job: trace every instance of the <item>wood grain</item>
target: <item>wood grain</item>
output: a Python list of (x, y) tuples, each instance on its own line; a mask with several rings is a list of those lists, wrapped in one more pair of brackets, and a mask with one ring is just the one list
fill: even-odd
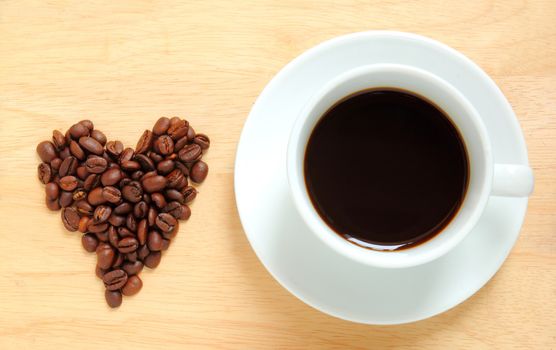
[[(0, 349), (127, 348), (209, 348), (213, 349), (294, 348), (366, 349), (371, 348), (549, 349), (556, 347), (556, 31), (556, 2), (550, 0), (524, 1), (289, 1), (56, 1), (0, 1), (0, 247)], [(329, 38), (346, 33), (374, 29), (391, 29), (421, 33), (449, 44), (476, 61), (497, 82), (513, 106), (523, 128), (536, 178), (536, 187), (519, 240), (506, 263), (490, 283), (469, 300), (449, 312), (418, 323), (387, 327), (358, 325), (332, 318), (308, 307), (280, 287), (262, 267), (247, 242), (236, 212), (233, 189), (233, 162), (239, 134), (253, 102), (270, 78), (284, 65), (305, 50)], [(143, 272), (144, 288), (138, 295), (126, 299), (119, 311), (106, 308), (100, 282), (94, 275), (95, 256), (83, 252), (78, 235), (64, 231), (58, 213), (48, 212), (43, 203), (43, 186), (37, 181), (35, 146), (55, 128), (63, 130), (77, 120), (90, 117), (111, 138), (118, 138), (133, 147), (142, 130), (149, 128), (160, 115), (180, 115), (188, 118), (197, 130), (209, 134), (214, 141), (207, 158), (212, 170), (192, 208), (193, 214), (155, 272)]]

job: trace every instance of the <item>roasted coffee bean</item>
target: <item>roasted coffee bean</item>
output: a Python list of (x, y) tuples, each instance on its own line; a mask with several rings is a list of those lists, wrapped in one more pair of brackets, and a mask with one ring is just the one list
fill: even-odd
[(144, 261), (146, 257), (150, 254), (150, 252), (146, 244), (141, 246), (137, 249), (138, 257), (141, 261)]
[(59, 175), (62, 177), (70, 175), (74, 175), (76, 174), (76, 170), (79, 164), (76, 158), (72, 156), (68, 156), (70, 157), (65, 158), (62, 162), (59, 169)]
[(91, 174), (85, 179), (84, 184), (84, 189), (88, 191), (90, 191), (98, 186), (100, 182), (100, 176), (97, 174)]
[(85, 120), (82, 120), (78, 123), (86, 127), (89, 131), (93, 131), (94, 127), (94, 125), (92, 121), (87, 119), (83, 119)]
[(119, 241), (117, 246), (119, 251), (122, 253), (127, 253), (135, 251), (138, 247), (139, 246), (138, 242), (135, 238), (131, 237), (125, 237), (127, 238), (123, 238)]
[(74, 201), (78, 201), (86, 198), (87, 196), (87, 192), (83, 189), (79, 188), (75, 190), (74, 190), (72, 194), (72, 198)]
[(79, 138), (79, 144), (82, 148), (83, 149), (93, 154), (100, 156), (103, 154), (104, 150), (102, 145), (95, 139), (91, 137), (87, 136), (84, 136)]
[(155, 152), (151, 151), (150, 151), (147, 153), (150, 159), (155, 163), (157, 163), (163, 160), (165, 158)]
[(121, 293), (126, 296), (131, 296), (136, 294), (140, 291), (142, 287), (142, 282), (138, 275), (134, 275), (129, 277), (126, 283), (123, 287)]
[(141, 179), (141, 178), (144, 174), (144, 172), (140, 170), (136, 170), (138, 171), (134, 171), (131, 175), (131, 179), (137, 181)]
[(168, 181), (165, 177), (158, 175), (154, 175), (156, 176), (152, 176), (145, 178), (143, 178), (142, 183), (144, 190), (148, 193), (158, 192), (166, 187)]
[(129, 160), (125, 160), (127, 161), (121, 161), (120, 164), (121, 168), (126, 171), (135, 171), (140, 169), (141, 167), (139, 163), (135, 161)]
[(69, 147), (66, 147), (60, 151), (59, 154), (59, 158), (64, 159), (71, 155)]
[(146, 266), (152, 269), (156, 268), (160, 263), (161, 259), (161, 253), (162, 252), (159, 251), (155, 252), (151, 252), (145, 257), (143, 261), (145, 266)]
[(188, 144), (188, 140), (189, 141), (187, 136), (184, 136), (175, 141), (174, 148), (174, 152), (179, 152), (184, 146)]
[(52, 178), (52, 170), (49, 164), (47, 163), (40, 163), (38, 167), (38, 177), (40, 181), (44, 184), (45, 184), (49, 183)]
[(174, 142), (170, 136), (166, 135), (161, 135), (155, 142), (155, 146), (158, 150), (158, 153), (162, 155), (167, 155), (173, 152), (174, 150)]
[(124, 261), (122, 268), (128, 275), (129, 276), (137, 275), (138, 274), (142, 271), (143, 267), (143, 263), (140, 261), (130, 262), (132, 261), (126, 261), (125, 263)]
[(84, 160), (86, 155), (84, 151), (76, 141), (72, 140), (69, 147), (70, 149), (70, 153), (76, 158), (80, 160)]
[(106, 151), (109, 155), (115, 159), (117, 159), (123, 151), (124, 147), (123, 148), (123, 143), (120, 141), (110, 141), (106, 143)]
[(103, 269), (96, 265), (95, 272), (96, 276), (100, 279), (102, 279), (104, 275), (107, 271), (106, 269)]
[(142, 170), (146, 172), (152, 171), (156, 169), (154, 163), (147, 155), (143, 154), (139, 154), (135, 155), (134, 160), (140, 164)]
[(167, 205), (166, 201), (164, 197), (161, 193), (154, 193), (151, 195), (151, 199), (154, 204), (160, 209), (165, 207)]
[(144, 218), (147, 214), (149, 208), (148, 207), (147, 203), (143, 201), (139, 201), (141, 202), (136, 203), (133, 210), (133, 215), (138, 219)]
[(192, 163), (202, 158), (202, 151), (201, 147), (197, 144), (189, 144), (182, 148), (179, 152), (179, 159), (184, 162), (187, 163)]
[(123, 287), (127, 281), (128, 277), (124, 270), (120, 269), (117, 269), (107, 273), (103, 276), (103, 281), (106, 288), (108, 290), (112, 291), (117, 290)]
[(91, 133), (91, 137), (93, 138), (103, 146), (106, 144), (107, 140), (105, 134), (98, 130), (93, 130)]
[(119, 307), (122, 303), (122, 293), (118, 290), (110, 290), (106, 289), (105, 292), (105, 299), (109, 307), (114, 308), (115, 308)]
[(52, 182), (48, 183), (47, 183), (45, 187), (46, 198), (52, 200), (57, 200), (59, 197), (60, 191), (59, 187), (56, 183)]
[(115, 253), (113, 249), (109, 244), (105, 243), (100, 243), (97, 248), (96, 250), (97, 258), (97, 264), (100, 268), (105, 269), (106, 269), (110, 268), (113, 262), (115, 255)]
[(180, 120), (174, 124), (171, 123), (170, 127), (168, 128), (167, 133), (173, 140), (177, 140), (182, 137), (187, 135), (188, 129), (189, 129), (189, 125), (187, 121), (183, 120)]
[(181, 122), (182, 120), (182, 119), (176, 116), (175, 116), (171, 118), (170, 119), (170, 126), (175, 125)]
[(187, 220), (189, 219), (191, 215), (191, 211), (189, 207), (187, 205), (183, 204), (183, 205), (178, 202), (174, 201), (175, 202), (171, 202), (164, 208), (164, 212), (171, 214), (173, 217), (179, 220)]
[(193, 139), (193, 143), (197, 144), (204, 150), (208, 149), (210, 145), (210, 140), (208, 136), (204, 134), (198, 133), (200, 134), (196, 134), (195, 138)]
[(107, 231), (108, 236), (108, 240), (113, 247), (117, 247), (118, 245), (119, 240), (119, 236), (117, 232), (117, 230), (114, 226), (110, 226), (108, 230)]
[[(78, 231), (84, 233), (86, 233), (87, 232), (88, 224), (90, 220), (90, 218), (86, 216), (82, 216), (79, 222), (78, 227)], [(96, 250), (96, 247), (95, 248)]]
[(97, 174), (101, 174), (102, 173), (107, 169), (108, 163), (104, 158), (97, 156), (92, 156), (87, 159), (85, 163), (86, 169), (89, 173)]
[(135, 234), (126, 227), (119, 227), (117, 230), (120, 237), (124, 238), (125, 237), (135, 237)]
[(87, 170), (86, 166), (79, 166), (76, 171), (77, 177), (80, 179), (85, 180), (91, 175)]
[(125, 254), (125, 257), (127, 261), (134, 262), (138, 260), (138, 256), (137, 251), (135, 251)]
[(126, 220), (126, 217), (124, 216), (118, 215), (113, 212), (108, 221), (112, 226), (119, 227), (125, 224)]
[(126, 218), (126, 226), (130, 231), (135, 232), (136, 232), (137, 228), (137, 223), (132, 213), (129, 213)]
[(133, 180), (129, 178), (125, 177), (127, 178), (122, 178), (119, 183), (118, 185), (121, 189), (122, 188), (127, 185), (131, 183)]
[(150, 177), (156, 176), (158, 175), (156, 171), (152, 171), (148, 172), (144, 174), (143, 175), (140, 180), (141, 181), (142, 181), (147, 178)]
[(98, 247), (98, 239), (93, 235), (95, 234), (88, 233), (83, 235), (81, 241), (84, 249), (88, 252), (95, 252), (97, 247)]
[(76, 177), (72, 176), (65, 176), (60, 179), (60, 183), (59, 184), (60, 188), (66, 191), (72, 191), (77, 187), (78, 183), (78, 181)]
[(148, 193), (144, 193), (143, 196), (143, 201), (149, 205), (151, 204), (151, 199), (149, 194)]
[(76, 209), (80, 214), (88, 216), (92, 216), (94, 209), (86, 200), (79, 200), (81, 201), (77, 201), (75, 205)]
[(75, 208), (71, 207), (63, 208), (63, 209), (61, 213), (62, 221), (64, 225), (67, 230), (72, 232), (77, 231), (79, 224), (80, 218), (79, 214)]
[(175, 189), (169, 189), (165, 191), (165, 198), (169, 201), (176, 201), (182, 204), (185, 203), (185, 198), (183, 194), (179, 191)]
[(187, 133), (188, 140), (193, 140), (195, 138), (196, 134), (193, 128), (190, 126)]
[(133, 206), (129, 203), (128, 202), (124, 202), (116, 207), (113, 212), (116, 214), (121, 215), (127, 214), (131, 212), (133, 210)]
[(152, 131), (154, 135), (161, 135), (165, 133), (167, 133), (166, 132), (170, 126), (170, 119), (166, 117), (162, 117), (157, 120), (157, 121), (153, 127)]
[(104, 242), (108, 242), (108, 231), (106, 231), (102, 232), (94, 233), (95, 235), (99, 240), (100, 241)]
[(167, 213), (159, 213), (155, 221), (156, 226), (164, 233), (169, 233), (173, 231), (177, 227), (178, 223), (176, 219), (171, 215)]
[(163, 239), (162, 242), (162, 246), (161, 250), (164, 251), (168, 250), (171, 240), (165, 239)]
[(103, 195), (103, 188), (101, 187), (97, 187), (90, 191), (87, 197), (87, 200), (91, 205), (96, 206), (107, 202)]
[(165, 175), (171, 172), (175, 167), (175, 162), (171, 160), (166, 160), (159, 162), (157, 165), (157, 170), (159, 174)]
[(187, 204), (191, 202), (195, 199), (198, 192), (195, 188), (191, 186), (187, 186), (180, 191), (184, 196), (185, 200), (185, 204)]
[(149, 130), (145, 130), (138, 142), (135, 149), (136, 149), (136, 153), (140, 154), (143, 153), (147, 152), (150, 148), (152, 144), (153, 138), (153, 133)]
[(52, 141), (55, 147), (58, 151), (61, 151), (66, 145), (66, 140), (64, 136), (61, 132), (57, 130), (53, 130), (53, 134)]
[(69, 133), (72, 139), (77, 140), (81, 137), (89, 135), (90, 130), (87, 127), (80, 123), (79, 123), (72, 125), (69, 130)]
[(62, 191), (60, 194), (59, 202), (61, 207), (63, 207), (63, 208), (71, 206), (73, 202), (73, 193), (71, 192)]
[(135, 181), (132, 181), (127, 185), (122, 188), (122, 194), (123, 198), (130, 202), (135, 203), (139, 202), (142, 198), (143, 193), (143, 189), (140, 183)]
[(90, 220), (87, 229), (89, 232), (96, 233), (103, 232), (107, 230), (109, 224), (105, 222), (103, 223), (95, 223), (94, 220)]
[(111, 267), (114, 269), (119, 267), (123, 264), (124, 260), (124, 254), (117, 252), (116, 253), (115, 258), (113, 262)]
[(53, 199), (55, 200), (50, 199), (47, 197), (45, 197), (45, 203), (48, 209), (52, 211), (56, 211), (60, 209), (61, 208), (59, 203), (58, 199)]
[(158, 211), (151, 206), (147, 214), (147, 218), (148, 226), (151, 227), (155, 225), (156, 218), (158, 215)]
[(102, 174), (100, 181), (105, 186), (112, 186), (118, 183), (122, 178), (122, 174), (120, 169), (118, 168), (111, 168)]
[(63, 160), (61, 158), (57, 157), (50, 162), (50, 166), (53, 172), (58, 172)]
[(205, 162), (201, 161), (197, 161), (192, 167), (190, 172), (190, 176), (191, 180), (197, 183), (201, 183), (206, 179), (208, 172), (208, 166)]
[(57, 153), (55, 148), (52, 142), (48, 141), (44, 141), (40, 143), (39, 143), (36, 149), (37, 152), (42, 161), (48, 163), (52, 161), (53, 159), (57, 157)]
[(104, 223), (105, 222), (109, 219), (112, 212), (112, 208), (106, 205), (101, 205), (97, 206), (93, 214), (93, 220), (94, 220), (96, 224)]
[(150, 251), (160, 251), (162, 246), (162, 236), (156, 231), (152, 231), (148, 233), (147, 244)]
[(147, 219), (142, 219), (137, 225), (137, 229), (136, 234), (137, 232), (137, 238), (140, 245), (144, 245), (146, 243), (148, 227)]
[(181, 188), (187, 186), (187, 180), (182, 172), (178, 169), (174, 169), (174, 170), (167, 175), (166, 174), (167, 186), (169, 188)]
[(102, 189), (102, 197), (107, 201), (111, 203), (116, 204), (121, 202), (122, 195), (120, 190), (118, 188), (111, 186), (107, 186)]
[(134, 153), (135, 153), (133, 149), (128, 147), (124, 149), (119, 158), (119, 163), (121, 164), (122, 162), (129, 161), (134, 157)]

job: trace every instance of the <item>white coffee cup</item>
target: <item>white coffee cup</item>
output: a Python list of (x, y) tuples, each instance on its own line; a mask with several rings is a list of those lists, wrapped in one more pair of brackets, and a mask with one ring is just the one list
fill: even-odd
[[(340, 75), (324, 86), (307, 104), (298, 117), (291, 132), (287, 152), (287, 172), (291, 194), (297, 209), (311, 231), (332, 249), (350, 259), (373, 266), (387, 268), (402, 268), (424, 264), (440, 257), (456, 246), (476, 225), (484, 210), (490, 196), (522, 197), (531, 194), (533, 187), (533, 175), (530, 167), (514, 164), (501, 164), (495, 163), (489, 136), (480, 115), (464, 96), (450, 84), (429, 72), (413, 67), (396, 64), (377, 64), (357, 68)], [(332, 230), (320, 216), (313, 206), (305, 184), (304, 173), (304, 158), (307, 143), (313, 129), (321, 117), (337, 102), (354, 93), (375, 88), (395, 88), (412, 92), (431, 101), (447, 114), (458, 129), (466, 146), (469, 160), (469, 184), (464, 200), (457, 214), (445, 228), (433, 238), (412, 248), (392, 251), (382, 251), (363, 248), (348, 241)]]

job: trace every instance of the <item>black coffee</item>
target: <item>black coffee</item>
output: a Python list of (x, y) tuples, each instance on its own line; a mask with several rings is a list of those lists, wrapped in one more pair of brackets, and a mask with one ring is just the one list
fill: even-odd
[(380, 250), (396, 250), (414, 246), (429, 239), (441, 231), (456, 214), (464, 198), (468, 181), (468, 160), (464, 144), (455, 126), (441, 110), (429, 102), (408, 92), (387, 89), (360, 92), (342, 100), (325, 113), (311, 134), (306, 151), (304, 169), (307, 188), (314, 206), (325, 221), (332, 229), (347, 240), (364, 247)]

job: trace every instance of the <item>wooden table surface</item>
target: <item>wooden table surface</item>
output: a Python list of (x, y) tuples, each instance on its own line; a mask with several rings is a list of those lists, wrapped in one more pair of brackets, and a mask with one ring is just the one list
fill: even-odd
[[(352, 349), (375, 348), (548, 349), (556, 347), (556, 49), (556, 1), (523, 1), (220, 1), (17, 1), (0, 1), (0, 349), (192, 348), (243, 349), (266, 348), (325, 348)], [(421, 322), (398, 326), (370, 326), (349, 323), (320, 313), (290, 295), (266, 272), (246, 240), (235, 206), (233, 186), (234, 157), (241, 128), (257, 95), (279, 69), (299, 54), (322, 41), (346, 33), (375, 29), (388, 29), (414, 32), (437, 39), (463, 52), (492, 76), (514, 107), (526, 139), (537, 183), (519, 240), (501, 270), (482, 290), (463, 304), (443, 314)], [(206, 159), (212, 169), (192, 208), (193, 214), (155, 271), (143, 271), (144, 289), (116, 310), (106, 308), (102, 285), (94, 274), (95, 256), (82, 250), (79, 235), (65, 231), (59, 216), (44, 207), (43, 186), (37, 179), (35, 145), (50, 136), (53, 128), (64, 130), (77, 120), (90, 117), (110, 137), (133, 147), (141, 132), (162, 115), (186, 116), (197, 130), (209, 134), (214, 141)]]

